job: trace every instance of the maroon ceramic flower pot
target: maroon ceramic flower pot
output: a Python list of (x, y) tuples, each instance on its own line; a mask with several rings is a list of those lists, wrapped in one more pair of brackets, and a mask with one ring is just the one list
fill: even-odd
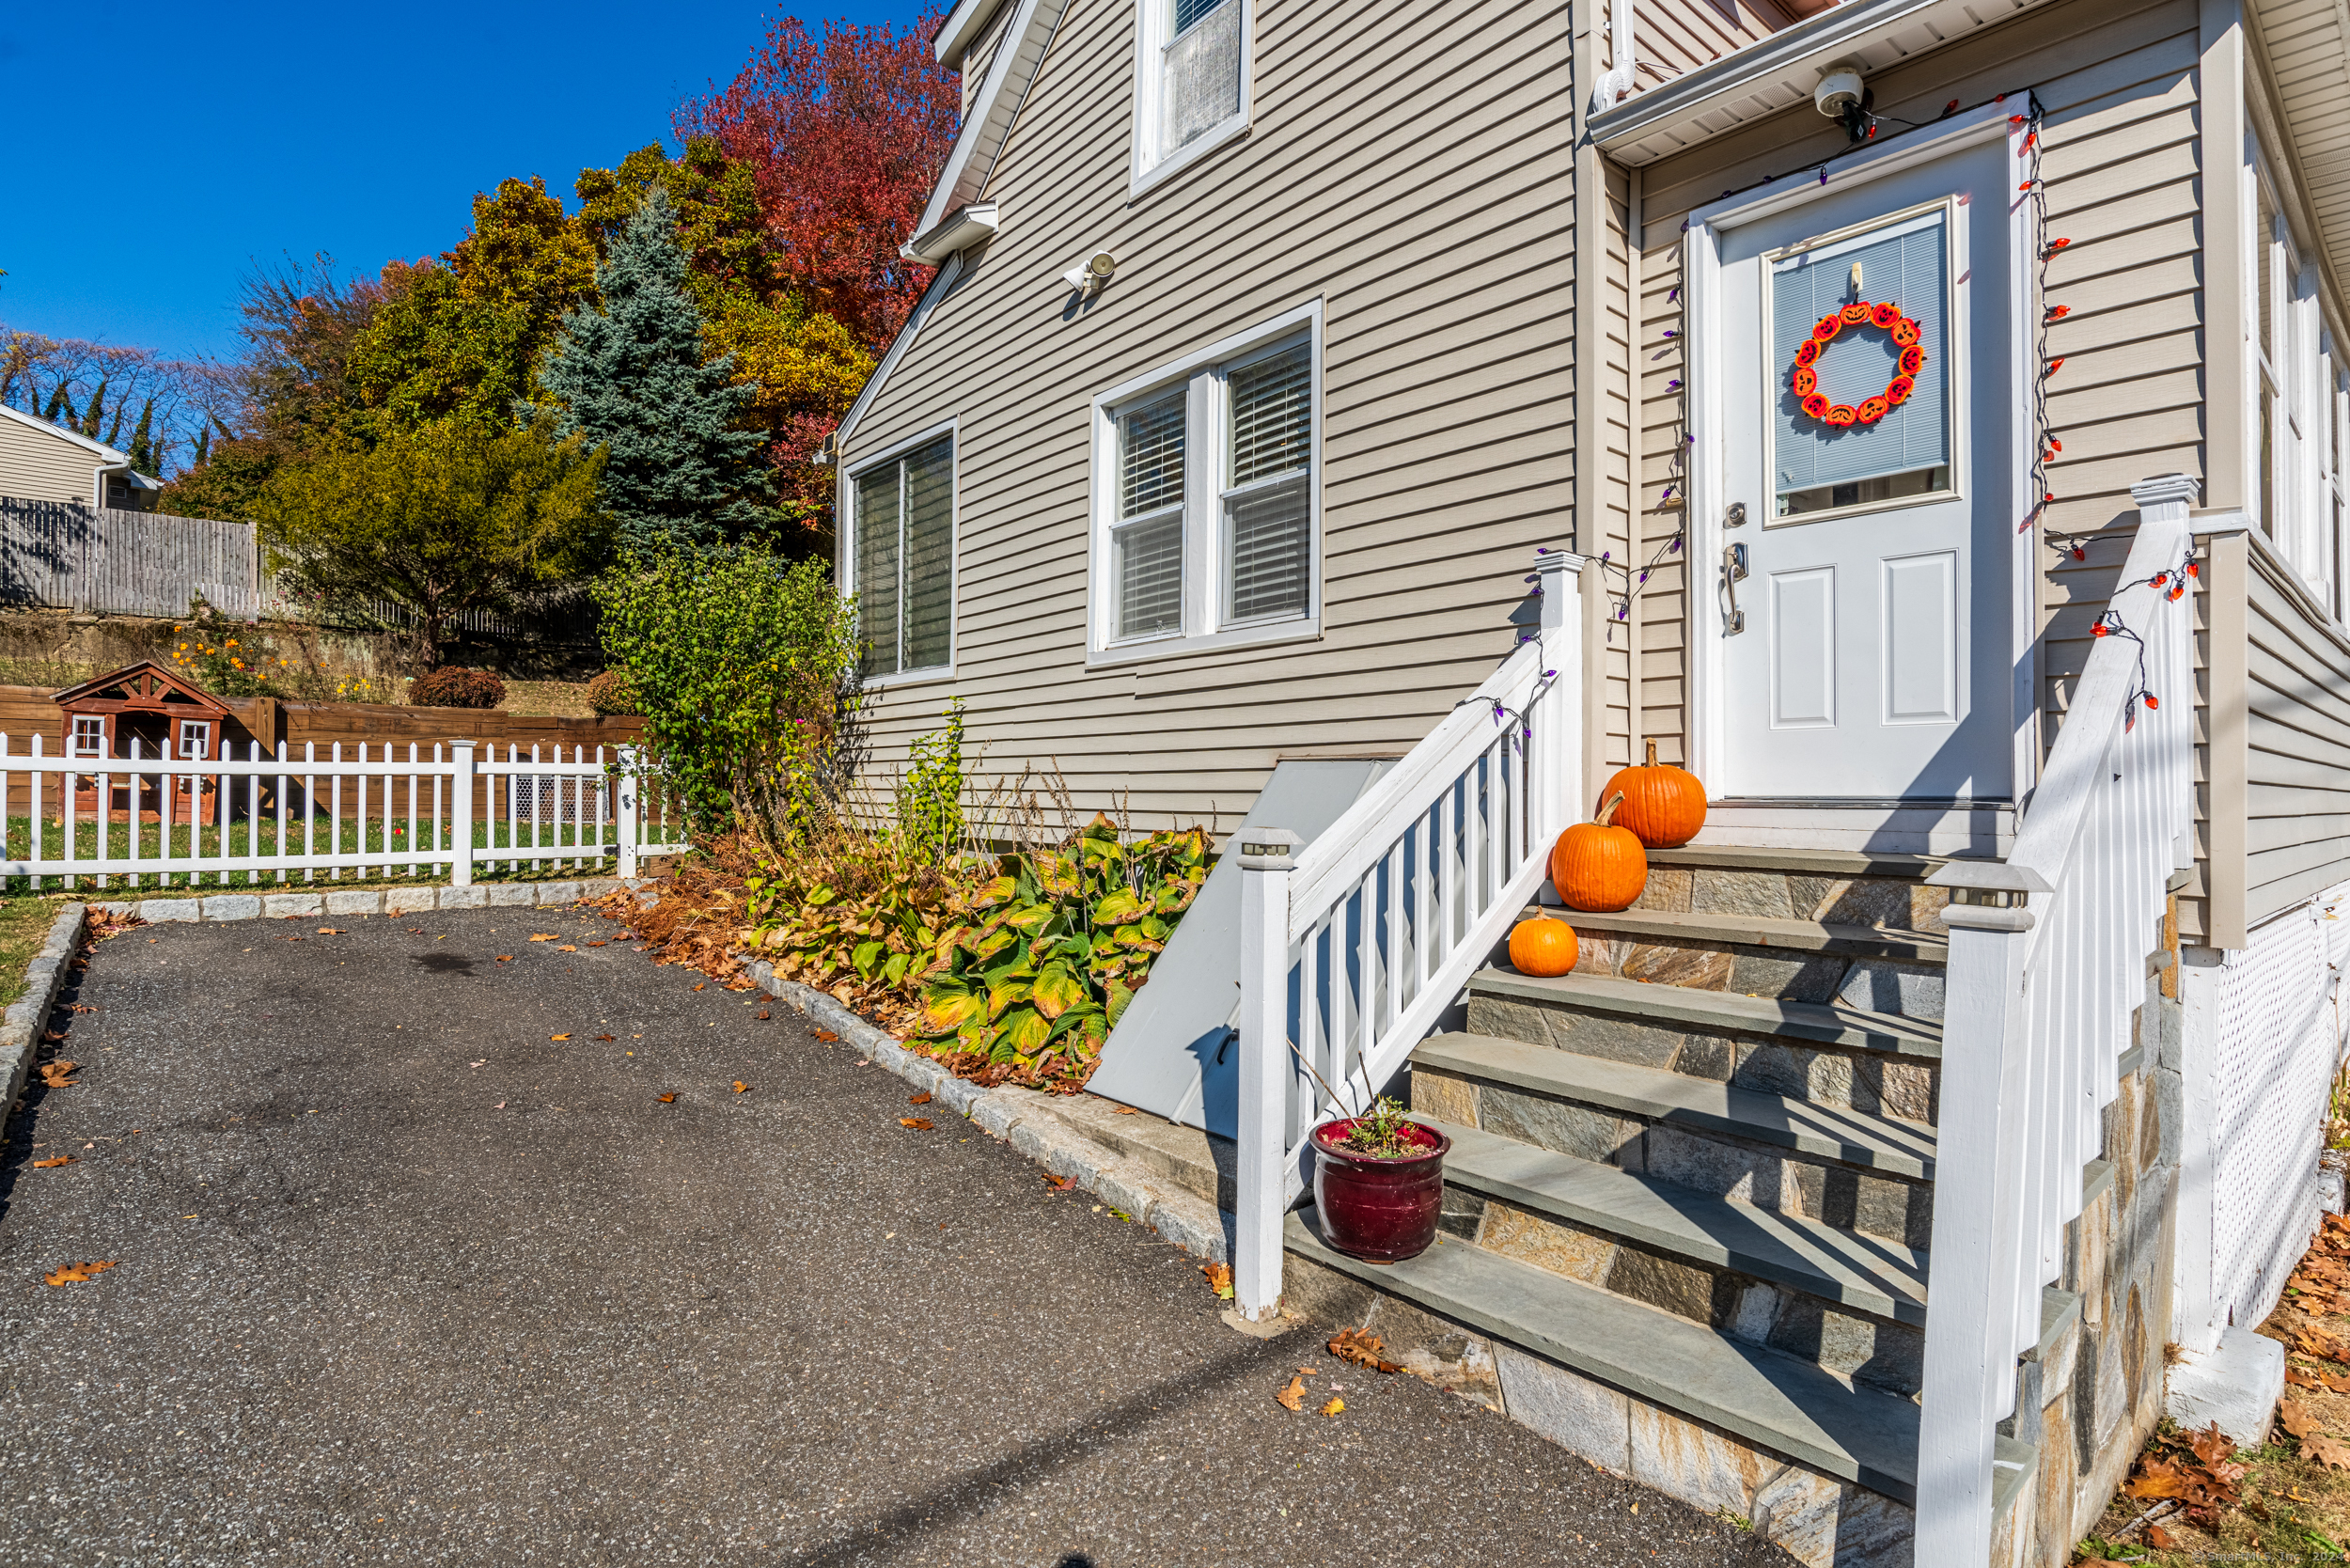
[(1342, 1119), (1317, 1127), (1311, 1137), (1316, 1156), (1313, 1192), (1325, 1241), (1342, 1252), (1374, 1262), (1397, 1262), (1416, 1256), (1434, 1244), (1441, 1213), (1443, 1157), (1450, 1146), (1447, 1136), (1418, 1123), (1405, 1123), (1404, 1137), (1420, 1145), (1425, 1152), (1386, 1158), (1352, 1152), (1340, 1146), (1355, 1124), (1355, 1119)]

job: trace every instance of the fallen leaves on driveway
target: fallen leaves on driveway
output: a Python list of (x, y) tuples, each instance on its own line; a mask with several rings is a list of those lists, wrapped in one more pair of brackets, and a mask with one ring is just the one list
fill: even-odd
[(550, 1035), (550, 1040), (554, 1042), (568, 1042), (573, 1037), (569, 1032)]
[(599, 1042), (609, 1043), (614, 1041), (616, 1037), (610, 1034), (603, 1034), (593, 1038)]
[(1342, 1412), (1346, 1407), (1342, 1399), (1334, 1397), (1320, 1408), (1320, 1414), (1326, 1418), (1334, 1418)]
[(78, 1070), (80, 1063), (69, 1060), (55, 1060), (39, 1065), (39, 1070), (43, 1087), (48, 1088), (75, 1087), (79, 1081), (70, 1075)]
[(750, 1092), (752, 1088), (746, 1082), (740, 1080), (734, 1080), (731, 1087), (734, 1093), (741, 1094)]
[(347, 931), (342, 928), (321, 927), (317, 929), (316, 934), (333, 936), (346, 934)]
[(608, 940), (599, 940), (587, 943), (586, 946), (592, 949), (597, 948), (601, 948), (609, 945)]
[(706, 982), (697, 982), (691, 989), (697, 992), (705, 988)]
[(932, 1130), (935, 1124), (931, 1119), (916, 1117), (900, 1118), (900, 1125), (914, 1130)]
[(51, 1168), (75, 1163), (75, 1155), (66, 1154), (45, 1159), (36, 1160), (30, 1163), (33, 1168)]
[(1293, 1412), (1301, 1411), (1307, 1390), (1303, 1377), (1293, 1375), (1286, 1387), (1275, 1396), (1277, 1403)]
[(755, 1014), (756, 1019), (763, 1021), (769, 1019), (771, 1014), (768, 1010), (762, 1009)]
[(1341, 1330), (1327, 1342), (1326, 1350), (1342, 1360), (1385, 1373), (1392, 1373), (1401, 1370), (1400, 1365), (1384, 1357), (1381, 1337), (1351, 1328)]
[(575, 952), (579, 950), (576, 945), (565, 944), (557, 947), (556, 950), (563, 952)]
[(496, 955), (495, 960), (496, 963), (509, 963), (514, 961), (513, 955)]
[(559, 941), (559, 933), (532, 933), (528, 939), (531, 943)]
[(659, 1102), (665, 1104), (674, 1103), (678, 1097), (675, 1092), (662, 1094), (657, 1097)]
[(1234, 1293), (1231, 1269), (1227, 1263), (1210, 1262), (1200, 1265), (1200, 1270), (1214, 1292), (1220, 1298), (1229, 1300), (1233, 1298)]
[(1059, 1192), (1067, 1192), (1073, 1190), (1075, 1185), (1073, 1178), (1066, 1176), (1058, 1176), (1047, 1173), (1040, 1173), (1043, 1182), (1049, 1186)]
[(87, 1281), (99, 1274), (117, 1266), (116, 1261), (88, 1261), (67, 1263), (58, 1269), (43, 1276), (44, 1282), (53, 1287), (61, 1287), (68, 1284)]
[(931, 1103), (933, 1097), (932, 1093), (927, 1091), (909, 1096), (908, 1104), (917, 1105)]
[(812, 1031), (815, 1039), (824, 1043), (833, 1043), (838, 1041), (840, 1036), (836, 1032), (820, 1028)]

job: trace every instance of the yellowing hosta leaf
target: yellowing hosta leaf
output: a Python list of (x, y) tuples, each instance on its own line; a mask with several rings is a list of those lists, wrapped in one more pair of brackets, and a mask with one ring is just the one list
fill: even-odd
[(1051, 1029), (1049, 1023), (1032, 1008), (1024, 1007), (999, 1018), (1000, 1040), (1014, 1052), (1024, 1056), (1032, 1054), (1044, 1044)]
[(1096, 927), (1120, 925), (1139, 918), (1144, 913), (1143, 903), (1131, 889), (1120, 887), (1096, 902), (1090, 912)]
[(1049, 1019), (1057, 1019), (1070, 1009), (1087, 1003), (1090, 997), (1085, 980), (1064, 963), (1056, 962), (1047, 965), (1038, 976), (1033, 987), (1034, 999), (1039, 1011)]
[(973, 889), (966, 899), (967, 907), (976, 910), (988, 909), (1012, 897), (1015, 890), (1015, 878), (1005, 873)]
[(988, 997), (988, 1018), (1000, 1022), (1008, 1009), (1027, 1002), (1031, 996), (1031, 979), (1024, 971), (1019, 978), (1009, 978), (999, 982), (991, 983)]

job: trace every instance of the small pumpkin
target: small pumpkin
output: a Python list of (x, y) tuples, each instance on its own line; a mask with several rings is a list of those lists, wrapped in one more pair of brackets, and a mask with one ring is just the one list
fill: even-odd
[(1625, 799), (1621, 792), (1610, 794), (1596, 821), (1569, 827), (1554, 844), (1549, 867), (1555, 889), (1569, 907), (1589, 912), (1613, 912), (1628, 908), (1644, 891), (1647, 870), (1646, 854), (1637, 837), (1612, 820)]
[(1544, 915), (1520, 922), (1512, 932), (1507, 945), (1511, 964), (1523, 974), (1543, 979), (1566, 975), (1574, 968), (1579, 953), (1579, 940), (1570, 924)]
[(1622, 825), (1631, 830), (1645, 848), (1678, 848), (1689, 842), (1703, 826), (1706, 817), (1706, 792), (1697, 776), (1682, 768), (1658, 762), (1656, 741), (1647, 742), (1645, 763), (1620, 770), (1608, 782), (1602, 795), (1622, 792), (1624, 803), (1618, 816)]

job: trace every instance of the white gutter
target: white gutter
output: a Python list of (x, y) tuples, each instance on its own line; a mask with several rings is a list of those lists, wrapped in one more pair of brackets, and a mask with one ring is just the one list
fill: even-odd
[(1609, 31), (1612, 52), (1612, 66), (1597, 80), (1589, 113), (1594, 117), (1605, 113), (1633, 88), (1635, 73), (1633, 0), (1610, 0)]
[(995, 234), (998, 226), (998, 209), (995, 202), (970, 204), (956, 210), (933, 229), (917, 235), (901, 247), (901, 256), (932, 265), (941, 264), (947, 258)]

